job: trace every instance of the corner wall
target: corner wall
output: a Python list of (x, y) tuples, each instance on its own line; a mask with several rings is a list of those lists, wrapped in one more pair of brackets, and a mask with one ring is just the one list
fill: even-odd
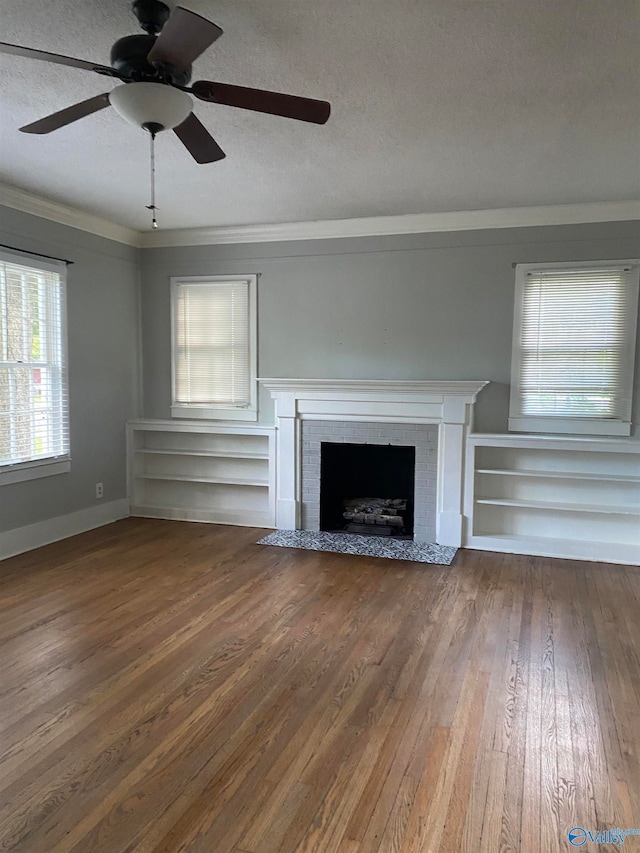
[[(67, 303), (71, 449), (71, 472), (0, 487), (0, 557), (56, 538), (57, 525), (50, 520), (71, 515), (84, 530), (126, 514), (125, 421), (139, 414), (139, 273), (137, 249), (63, 225), (0, 206), (0, 242), (22, 249), (73, 260), (67, 275)], [(95, 500), (95, 482), (104, 483), (104, 499)], [(60, 519), (61, 535), (67, 535), (65, 521)]]

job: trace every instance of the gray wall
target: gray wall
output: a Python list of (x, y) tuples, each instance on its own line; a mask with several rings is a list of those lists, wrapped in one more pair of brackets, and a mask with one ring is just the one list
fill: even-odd
[[(636, 257), (640, 256), (640, 228), (636, 222), (318, 241), (139, 250), (20, 212), (0, 207), (0, 243), (75, 260), (68, 273), (68, 310), (72, 472), (0, 488), (0, 532), (95, 506), (94, 483), (104, 482), (105, 502), (126, 497), (125, 421), (140, 414), (154, 418), (170, 418), (170, 275), (259, 273), (259, 375), (308, 378), (489, 379), (493, 382), (479, 397), (476, 427), (484, 431), (504, 431), (507, 421), (514, 283), (513, 263)], [(140, 408), (138, 281), (140, 269), (144, 406)], [(636, 369), (634, 421), (640, 422), (640, 367)], [(272, 420), (271, 400), (261, 395), (261, 421)]]
[[(477, 403), (476, 428), (481, 431), (507, 431), (514, 291), (513, 262), (545, 262), (639, 257), (640, 253), (640, 228), (637, 221), (554, 227), (536, 227), (404, 236), (142, 250), (141, 304), (144, 375), (144, 416), (152, 418), (170, 418), (170, 276), (241, 273), (259, 273), (258, 297), (259, 373), (263, 377), (492, 380)], [(640, 421), (640, 367), (636, 368), (635, 422)], [(272, 420), (271, 401), (261, 394), (261, 421)]]
[(71, 469), (69, 473), (0, 487), (0, 531), (10, 530), (96, 505), (95, 482), (104, 483), (104, 502), (126, 498), (125, 421), (138, 415), (139, 375), (138, 250), (62, 225), (0, 206), (0, 242), (19, 248), (73, 260), (74, 264), (68, 267), (67, 302), (70, 397)]

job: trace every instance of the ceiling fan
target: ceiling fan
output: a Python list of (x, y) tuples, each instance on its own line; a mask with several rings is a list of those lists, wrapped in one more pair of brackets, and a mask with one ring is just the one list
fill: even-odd
[(179, 6), (172, 10), (161, 0), (134, 0), (131, 7), (145, 33), (119, 38), (112, 47), (109, 66), (26, 47), (0, 42), (0, 52), (79, 68), (114, 78), (123, 83), (111, 91), (95, 96), (20, 128), (25, 133), (46, 134), (111, 105), (126, 120), (150, 132), (152, 140), (159, 131), (171, 128), (198, 164), (223, 160), (225, 153), (192, 111), (192, 96), (201, 100), (323, 125), (329, 118), (330, 106), (329, 102), (229, 84), (199, 80), (190, 85), (193, 62), (222, 35), (222, 28), (193, 12)]

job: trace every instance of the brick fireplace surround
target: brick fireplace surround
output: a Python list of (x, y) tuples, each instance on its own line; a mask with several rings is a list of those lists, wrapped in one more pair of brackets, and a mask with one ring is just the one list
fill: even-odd
[(414, 496), (414, 542), (435, 543), (437, 448), (438, 429), (436, 425), (404, 423), (372, 423), (368, 422), (303, 420), (301, 424), (302, 455), (301, 476), (301, 529), (316, 531), (320, 530), (320, 476), (321, 444), (328, 443), (369, 444), (415, 447), (415, 474), (416, 480)]
[(420, 542), (430, 542), (457, 547), (463, 543), (463, 492), (466, 438), (472, 427), (474, 401), (487, 381), (424, 381), (261, 379), (260, 383), (269, 390), (275, 401), (276, 445), (276, 528), (319, 530), (319, 458), (321, 441), (334, 441), (353, 443), (396, 444), (416, 447), (415, 514), (414, 540)]

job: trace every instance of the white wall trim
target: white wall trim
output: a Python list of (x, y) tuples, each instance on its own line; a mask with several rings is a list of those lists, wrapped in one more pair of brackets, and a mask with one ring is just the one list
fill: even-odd
[(49, 199), (43, 198), (20, 189), (4, 184), (0, 184), (0, 204), (10, 208), (33, 215), (128, 245), (135, 247), (141, 247), (141, 232), (88, 213), (79, 209)]
[(201, 228), (145, 232), (141, 234), (141, 248), (286, 241), (376, 236), (385, 236), (454, 231), (592, 223), (640, 219), (640, 201), (630, 201), (537, 207), (513, 208), (418, 214), (256, 225)]
[(455, 231), (579, 224), (618, 221), (640, 220), (640, 200), (447, 212), (251, 225), (221, 226), (141, 232), (87, 213), (79, 209), (0, 183), (0, 204), (138, 248), (146, 248), (269, 242), (376, 236), (386, 236)]
[(61, 540), (129, 516), (129, 501), (125, 498), (96, 506), (5, 532), (0, 535), (0, 560)]

